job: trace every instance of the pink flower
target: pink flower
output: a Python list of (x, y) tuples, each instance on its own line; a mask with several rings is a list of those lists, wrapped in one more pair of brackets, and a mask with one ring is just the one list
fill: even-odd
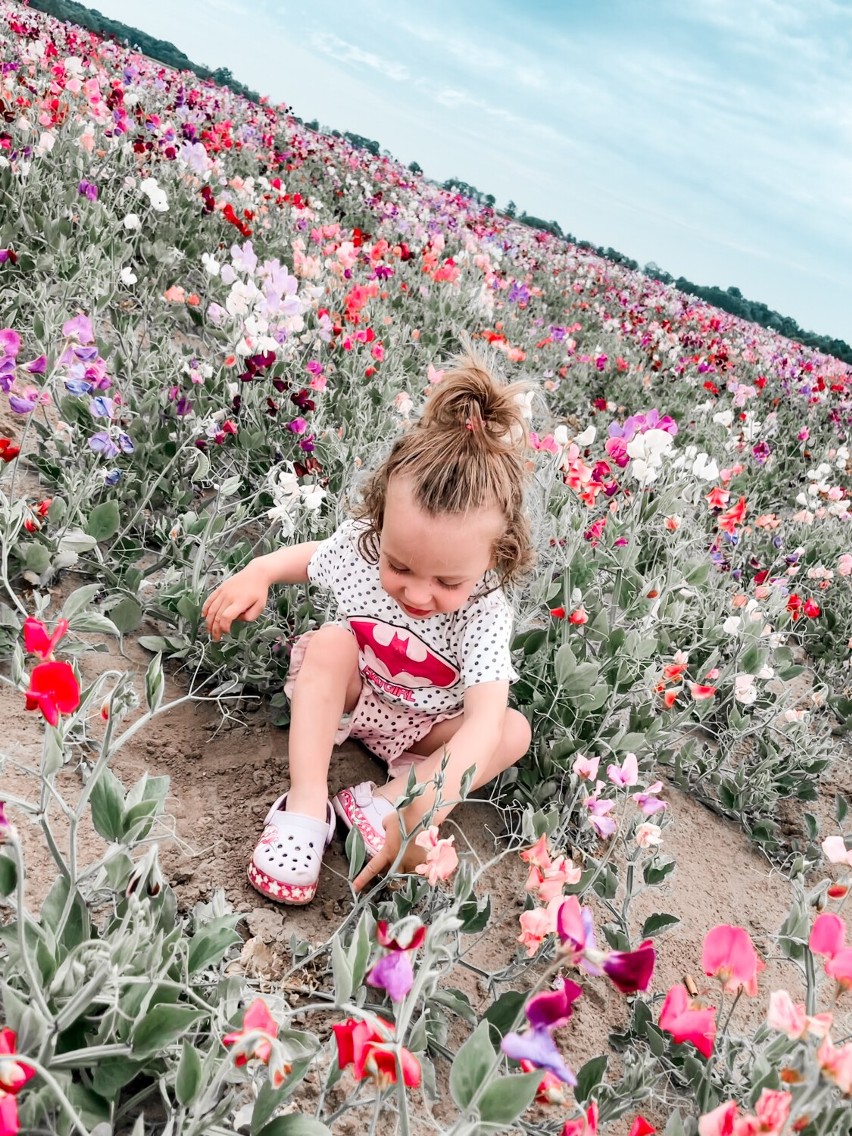
[[(254, 1057), (267, 1064), (272, 1052), (272, 1041), (278, 1034), (278, 1024), (271, 1015), (267, 1005), (261, 997), (254, 1000), (245, 1012), (242, 1028), (225, 1035), (222, 1042), (226, 1046), (236, 1045), (234, 1063), (239, 1066), (247, 1064), (248, 1060)], [(265, 1036), (255, 1037), (250, 1045), (243, 1045), (244, 1039), (258, 1033)]]
[(582, 606), (571, 613), (568, 617), (568, 623), (576, 625), (583, 625), (588, 622), (588, 615), (584, 607)]
[(847, 553), (840, 556), (837, 565), (837, 571), (839, 575), (844, 576), (852, 575), (852, 554)]
[(533, 957), (546, 937), (554, 931), (553, 922), (546, 908), (539, 907), (523, 912), (520, 916), (521, 933), (517, 941), (523, 945), (527, 952), (527, 958)]
[(700, 1136), (735, 1136), (735, 1127), (738, 1111), (738, 1107), (735, 1101), (729, 1101), (720, 1105), (710, 1113), (706, 1114), (699, 1119), (698, 1130)]
[(831, 1026), (832, 1016), (829, 1012), (811, 1016), (807, 1015), (804, 1003), (793, 1003), (788, 992), (784, 990), (771, 992), (767, 1020), (769, 1027), (784, 1033), (793, 1041), (802, 1038), (808, 1033), (818, 1037), (826, 1037)]
[(526, 890), (536, 893), (541, 902), (547, 903), (554, 898), (562, 895), (563, 890), (566, 885), (570, 886), (579, 883), (582, 874), (581, 869), (577, 867), (562, 854), (547, 867), (542, 869), (532, 864), (526, 886)]
[(706, 974), (720, 978), (725, 991), (736, 992), (741, 985), (749, 996), (757, 995), (757, 974), (766, 967), (759, 957), (745, 929), (740, 927), (722, 924), (712, 928), (705, 937), (702, 952), (702, 965)]
[(573, 773), (583, 779), (593, 781), (597, 779), (600, 757), (588, 758), (581, 755), (577, 757), (573, 763), (572, 768)]
[(612, 783), (622, 786), (632, 786), (638, 783), (638, 761), (635, 753), (630, 752), (625, 756), (624, 763), (620, 766), (613, 764), (607, 766), (607, 775)]
[(852, 988), (852, 948), (847, 947), (840, 950), (826, 962), (824, 968), (827, 975), (833, 978), (844, 989)]
[(667, 808), (667, 804), (656, 796), (662, 789), (663, 785), (661, 781), (657, 781), (641, 792), (633, 794), (633, 798), (644, 815), (649, 816), (654, 814)]
[(821, 913), (815, 920), (809, 939), (809, 948), (813, 953), (833, 957), (844, 947), (846, 932), (845, 922), (837, 915), (833, 913)]
[(829, 1037), (825, 1037), (817, 1053), (817, 1058), (821, 1068), (826, 1077), (832, 1081), (846, 1094), (852, 1094), (852, 1044), (847, 1044), (840, 1047), (835, 1047)]
[(585, 804), (589, 811), (589, 822), (601, 838), (606, 839), (614, 833), (617, 826), (615, 820), (607, 815), (614, 807), (614, 800), (599, 800), (597, 792), (586, 799)]
[(545, 869), (550, 867), (552, 862), (549, 853), (547, 835), (543, 833), (533, 846), (520, 852), (520, 858), (534, 867)]
[(690, 681), (689, 685), (692, 696), (696, 701), (706, 700), (712, 698), (716, 692), (716, 688), (711, 685), (705, 685)]
[(852, 850), (847, 850), (843, 836), (835, 835), (826, 838), (821, 845), (824, 854), (827, 860), (831, 863), (841, 863), (852, 867)]
[(458, 865), (458, 856), (454, 847), (454, 836), (447, 838), (440, 838), (438, 826), (433, 825), (425, 832), (419, 833), (415, 838), (415, 844), (427, 850), (426, 863), (417, 865), (416, 871), (427, 877), (430, 885), (434, 887), (439, 880), (446, 880), (455, 870)]
[(677, 983), (668, 991), (660, 1013), (659, 1022), (660, 1028), (671, 1034), (676, 1043), (690, 1042), (693, 1046), (708, 1059), (712, 1053), (716, 1034), (716, 1006), (695, 1008), (685, 986)]
[(789, 1117), (792, 1101), (792, 1096), (790, 1092), (768, 1089), (764, 1088), (755, 1106), (756, 1117), (760, 1123), (760, 1132), (766, 1136), (780, 1136)]

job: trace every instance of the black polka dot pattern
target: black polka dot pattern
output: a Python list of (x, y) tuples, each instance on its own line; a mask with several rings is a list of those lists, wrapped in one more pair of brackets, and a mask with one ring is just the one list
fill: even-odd
[[(380, 586), (379, 565), (367, 562), (358, 551), (357, 538), (362, 530), (361, 523), (347, 519), (327, 540), (321, 542), (307, 568), (310, 582), (329, 591), (333, 597), (335, 621), (347, 624), (354, 619), (379, 620), (419, 638), (428, 648), (458, 672), (458, 680), (447, 686), (416, 686), (399, 694), (383, 689), (364, 672), (367, 664), (362, 651), (360, 662), (363, 681), (362, 701), (370, 697), (370, 705), (363, 705), (360, 719), (378, 730), (402, 726), (400, 711), (420, 722), (425, 711), (432, 723), (462, 711), (465, 689), (485, 682), (517, 680), (510, 653), (513, 623), (512, 609), (501, 589), (474, 595), (457, 611), (419, 620), (409, 616)], [(394, 711), (392, 719), (387, 717), (390, 706)]]

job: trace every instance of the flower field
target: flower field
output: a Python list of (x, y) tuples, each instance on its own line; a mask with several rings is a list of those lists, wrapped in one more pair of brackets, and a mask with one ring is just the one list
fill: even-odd
[[(844, 907), (852, 862), (847, 731), (852, 722), (851, 368), (440, 188), (396, 163), (303, 128), (281, 105), (255, 104), (11, 2), (0, 0), (0, 648), (4, 661), (0, 758), (0, 1132), (146, 1136), (485, 1133), (831, 1136), (852, 1129), (852, 952)], [(506, 376), (529, 380), (537, 570), (518, 595), (514, 702), (533, 726), (532, 751), (485, 799), (462, 804), (457, 825), (419, 833), (430, 867), (356, 899), (348, 886), (365, 854), (353, 841), (333, 855), (338, 877), (310, 911), (269, 910), (243, 880), (259, 819), (286, 779), (284, 678), (291, 641), (323, 619), (321, 598), (306, 588), (280, 587), (262, 618), (214, 644), (203, 629), (202, 602), (223, 577), (286, 540), (317, 540), (333, 531), (361, 477), (418, 409), (464, 332), (490, 349)], [(727, 864), (730, 907), (719, 912), (717, 878)], [(350, 745), (347, 770), (377, 770)], [(756, 943), (745, 921), (772, 922)]]

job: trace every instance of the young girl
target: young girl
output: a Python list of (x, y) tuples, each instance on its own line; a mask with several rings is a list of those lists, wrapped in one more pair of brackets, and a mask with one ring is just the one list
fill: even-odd
[[(331, 592), (335, 618), (295, 642), (286, 689), (292, 704), (289, 743), (290, 789), (272, 805), (248, 869), (251, 885), (273, 900), (289, 904), (307, 904), (315, 895), (322, 857), (335, 831), (335, 812), (347, 828), (358, 826), (371, 861), (355, 882), (357, 890), (395, 860), (401, 843), (395, 802), (404, 794), (412, 764), (419, 783), (431, 781), (447, 759), (435, 825), (440, 823), (459, 796), (463, 773), (475, 766), (472, 788), (480, 787), (523, 757), (530, 744), (527, 719), (507, 705), (510, 682), (517, 677), (511, 663), (512, 612), (503, 589), (531, 568), (533, 555), (524, 505), (527, 443), (521, 388), (497, 381), (479, 355), (461, 356), (432, 390), (421, 418), (396, 441), (388, 457), (369, 478), (359, 509), (326, 540), (287, 547), (256, 559), (212, 593), (202, 611), (214, 641), (237, 620), (252, 621), (263, 611), (271, 584), (309, 582)], [(389, 781), (379, 789), (372, 781), (341, 790), (330, 800), (327, 780), (332, 748), (348, 737), (357, 738), (388, 765)], [(436, 803), (431, 785), (404, 810), (404, 828), (411, 833)], [(422, 855), (411, 841), (401, 867), (409, 871)]]

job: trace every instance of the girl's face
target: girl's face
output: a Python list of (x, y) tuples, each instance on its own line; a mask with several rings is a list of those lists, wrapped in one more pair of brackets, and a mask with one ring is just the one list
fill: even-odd
[(449, 514), (432, 516), (416, 504), (408, 480), (400, 475), (391, 479), (387, 489), (383, 526), (380, 538), (380, 579), (382, 587), (411, 618), (426, 618), (436, 614), (456, 611), (462, 607), (485, 572), (494, 567), (493, 546), (506, 525), (501, 509), (494, 506), (464, 515)]

